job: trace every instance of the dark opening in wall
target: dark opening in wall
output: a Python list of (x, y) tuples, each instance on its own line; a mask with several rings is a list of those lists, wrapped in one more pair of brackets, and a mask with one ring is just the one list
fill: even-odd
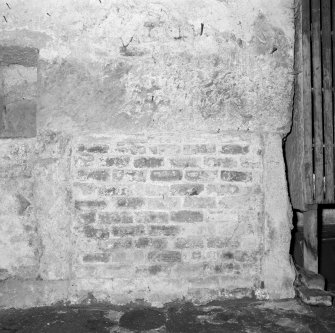
[(37, 67), (39, 50), (35, 48), (16, 46), (0, 46), (0, 138), (27, 138), (36, 136), (36, 110), (37, 106), (36, 102), (37, 88)]

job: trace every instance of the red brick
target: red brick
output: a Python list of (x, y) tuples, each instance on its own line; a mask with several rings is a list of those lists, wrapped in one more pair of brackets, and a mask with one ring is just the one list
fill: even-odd
[(151, 177), (150, 175), (151, 180), (156, 181), (174, 181), (181, 180), (182, 178), (182, 172), (178, 170), (156, 170), (151, 172)]
[(208, 194), (215, 194), (219, 196), (226, 195), (231, 195), (238, 194), (240, 193), (240, 189), (238, 186), (229, 184), (219, 185), (215, 184), (210, 184), (208, 185), (207, 186), (207, 190)]
[(149, 234), (152, 236), (174, 236), (178, 234), (180, 230), (179, 231), (179, 227), (172, 225), (165, 226), (157, 225), (151, 225), (149, 229)]
[(167, 251), (155, 251), (149, 252), (148, 257), (149, 260), (153, 262), (163, 262), (170, 263), (181, 262), (181, 253), (178, 251), (169, 251), (165, 250)]
[(186, 171), (185, 174), (185, 179), (189, 181), (209, 181), (216, 180), (218, 177), (218, 171), (213, 171), (197, 170), (193, 171)]
[(133, 242), (134, 241), (130, 238), (125, 238), (123, 239), (115, 239), (109, 240), (107, 244), (106, 245), (110, 250), (110, 248), (115, 249), (127, 249), (132, 248)]
[(141, 207), (145, 204), (145, 201), (141, 198), (135, 198), (128, 197), (124, 198), (119, 198), (117, 201), (117, 206), (120, 207), (124, 208), (135, 209)]
[(184, 207), (187, 208), (193, 208), (197, 209), (206, 208), (215, 208), (216, 206), (216, 199), (212, 197), (197, 197), (193, 196), (191, 197), (186, 197), (184, 201)]
[(198, 159), (194, 158), (185, 158), (179, 157), (181, 158), (174, 158), (170, 159), (170, 165), (173, 167), (181, 168), (198, 167), (200, 166), (200, 162)]
[(221, 179), (225, 181), (234, 182), (250, 182), (252, 179), (252, 174), (249, 172), (231, 171), (230, 171), (225, 170), (221, 171)]
[(148, 196), (165, 196), (169, 194), (169, 186), (167, 185), (149, 184), (148, 183), (145, 187), (145, 194)]
[(220, 237), (212, 237), (207, 240), (207, 247), (210, 248), (223, 248), (228, 247), (229, 244), (228, 243), (226, 238)]
[(107, 158), (106, 161), (106, 165), (112, 167), (123, 167), (128, 166), (130, 159), (129, 157), (113, 157), (111, 158)]
[(75, 201), (75, 208), (80, 210), (82, 209), (103, 208), (107, 206), (105, 201), (100, 201), (89, 200), (85, 201)]
[(247, 154), (249, 151), (249, 146), (244, 146), (236, 144), (227, 144), (222, 146), (220, 152), (224, 154)]
[(90, 224), (95, 223), (96, 219), (96, 214), (93, 210), (92, 212), (89, 212), (81, 214), (79, 216), (80, 221), (81, 221), (85, 224)]
[(164, 212), (161, 212), (150, 211), (146, 212), (139, 212), (137, 213), (135, 218), (137, 223), (159, 223), (161, 224), (168, 223), (169, 216), (168, 213)]
[(149, 198), (147, 199), (148, 209), (150, 209), (157, 210), (155, 209), (162, 210), (166, 210), (177, 209), (181, 207), (181, 199), (177, 197), (164, 197), (162, 198)]
[(152, 168), (159, 167), (163, 166), (163, 162), (164, 162), (163, 158), (154, 158), (150, 157), (152, 158), (139, 158), (134, 160), (134, 167), (137, 168)]
[(221, 256), (223, 259), (234, 259), (234, 254), (231, 252), (223, 252)]
[(135, 225), (137, 226), (123, 226), (113, 227), (112, 230), (114, 236), (124, 237), (125, 236), (139, 236), (144, 234), (145, 232), (144, 226), (140, 225)]
[(196, 196), (200, 194), (204, 189), (204, 185), (200, 184), (177, 184), (171, 186), (171, 195), (175, 195), (184, 196), (186, 195), (191, 196)]
[(237, 263), (230, 262), (228, 263), (220, 263), (212, 264), (214, 263), (208, 264), (207, 264), (206, 268), (206, 272), (209, 274), (223, 274), (221, 273), (229, 274), (234, 273), (234, 271), (238, 270), (241, 268), (239, 264)]
[(110, 148), (106, 145), (89, 145), (89, 146), (81, 144), (80, 146), (79, 144), (77, 151), (80, 152), (97, 153), (107, 153), (109, 149)]
[(138, 248), (142, 248), (149, 247), (151, 239), (150, 239), (146, 237), (142, 237), (144, 238), (140, 238), (136, 241), (135, 246)]
[(184, 145), (183, 152), (185, 154), (210, 154), (215, 153), (216, 149), (216, 146), (213, 144), (197, 144), (195, 145)]
[(177, 240), (175, 242), (174, 246), (179, 249), (192, 248), (203, 248), (204, 246), (204, 244), (202, 238), (190, 237), (188, 238), (177, 238)]
[(161, 145), (152, 146), (149, 148), (152, 153), (152, 154), (165, 155), (170, 155), (179, 154), (181, 151), (181, 147), (177, 145), (171, 144), (159, 144)]
[(155, 275), (161, 272), (162, 270), (162, 266), (160, 265), (153, 265), (148, 268), (150, 269), (148, 269), (150, 274)]
[(109, 233), (107, 230), (103, 229), (98, 229), (91, 226), (85, 226), (84, 228), (84, 232), (87, 238), (93, 238), (101, 240), (105, 240), (109, 238)]
[(93, 254), (88, 254), (83, 257), (83, 261), (86, 262), (102, 262), (107, 263), (109, 261), (110, 255), (107, 253), (97, 253)]
[(109, 172), (105, 170), (97, 170), (89, 172), (82, 170), (81, 169), (78, 173), (78, 175), (80, 178), (87, 179), (91, 179), (101, 181), (107, 181), (109, 178)]
[(231, 158), (216, 158), (208, 157), (204, 159), (204, 165), (210, 167), (219, 167), (232, 168), (237, 167), (238, 164), (237, 161)]
[(125, 186), (109, 186), (111, 187), (100, 188), (99, 190), (99, 194), (103, 196), (125, 196), (130, 194), (129, 188)]
[(202, 222), (203, 220), (203, 215), (202, 213), (198, 211), (193, 211), (183, 210), (181, 211), (171, 212), (171, 221), (180, 222)]
[(138, 248), (148, 248), (165, 249), (167, 246), (167, 240), (163, 238), (152, 238), (142, 237), (144, 238), (140, 238), (136, 241), (135, 246)]
[(117, 147), (114, 148), (114, 151), (121, 154), (129, 154), (134, 155), (145, 154), (146, 152), (146, 148), (144, 145), (133, 142), (128, 141), (126, 142), (121, 142), (117, 143)]
[(133, 218), (132, 215), (126, 212), (119, 213), (115, 212), (104, 212), (99, 214), (99, 221), (106, 224), (131, 223), (133, 222)]
[(145, 182), (146, 180), (146, 172), (141, 170), (113, 170), (113, 180), (117, 181), (134, 182)]

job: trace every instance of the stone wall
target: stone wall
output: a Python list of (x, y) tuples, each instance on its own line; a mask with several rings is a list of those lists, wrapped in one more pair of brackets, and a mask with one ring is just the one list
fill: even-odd
[(38, 253), (35, 251), (38, 240), (36, 236), (36, 227), (34, 217), (33, 204), (33, 188), (32, 165), (34, 150), (34, 144), (33, 140), (21, 140), (23, 139), (9, 140), (2, 140), (0, 146), (0, 187), (1, 191), (0, 208), (0, 281), (11, 277), (24, 278), (35, 278), (38, 270)]
[[(17, 173), (13, 174), (10, 164), (3, 164), (3, 192), (8, 203), (1, 211), (1, 226), (8, 256), (0, 258), (2, 306), (25, 306), (49, 304), (61, 300), (80, 301), (90, 293), (100, 300), (123, 303), (140, 299), (156, 304), (185, 297), (192, 300), (204, 301), (216, 298), (251, 296), (277, 298), (294, 296), (292, 285), (294, 276), (289, 257), (291, 210), (288, 199), (282, 150), (282, 138), (290, 129), (293, 74), (293, 13), (291, 0), (261, 1), (184, 0), (180, 1), (45, 1), (41, 2), (16, 0), (4, 9), (6, 20), (1, 21), (0, 58), (2, 69), (2, 115), (15, 120), (32, 114), (37, 106), (36, 118), (14, 131), (23, 135), (11, 135), (1, 128), (0, 137), (13, 137), (0, 142), (3, 160), (11, 161), (15, 147), (26, 147), (27, 154), (19, 153)], [(21, 111), (16, 113), (6, 106), (12, 97), (20, 99)], [(15, 239), (26, 253), (15, 252)], [(31, 58), (34, 53), (40, 58), (31, 67)], [(12, 63), (11, 53), (21, 55)], [(8, 222), (17, 227), (6, 230)], [(35, 135), (36, 139), (21, 139)]]

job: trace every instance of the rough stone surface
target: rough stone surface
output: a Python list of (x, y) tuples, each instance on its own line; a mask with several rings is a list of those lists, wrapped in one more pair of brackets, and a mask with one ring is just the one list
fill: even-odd
[(33, 172), (34, 180), (34, 208), (39, 240), (39, 244), (37, 249), (39, 258), (39, 276), (44, 280), (64, 280), (70, 278), (70, 272), (72, 245), (71, 231), (72, 197), (71, 184), (69, 180), (69, 156), (68, 137), (52, 133), (46, 132), (40, 135), (36, 147), (36, 151), (39, 157), (35, 164)]
[(38, 258), (35, 248), (38, 238), (36, 231), (36, 225), (34, 217), (33, 200), (33, 180), (31, 174), (31, 162), (34, 151), (34, 140), (2, 140), (0, 147), (0, 187), (1, 191), (0, 204), (0, 280), (5, 280), (13, 277), (28, 279), (33, 279), (37, 276), (39, 267)]
[[(18, 1), (7, 6), (4, 20), (0, 20), (0, 50), (27, 50), (22, 59), (2, 68), (0, 124), (17, 124), (16, 133), (38, 134), (35, 141), (5, 140), (0, 141), (1, 179), (5, 194), (0, 217), (7, 257), (0, 258), (0, 278), (6, 281), (6, 292), (12, 295), (3, 306), (45, 305), (61, 299), (76, 303), (94, 291), (94, 298), (121, 304), (141, 299), (155, 305), (181, 298), (205, 302), (216, 298), (263, 297), (280, 298), (293, 296), (293, 273), (289, 256), (291, 212), (288, 198), (280, 139), (290, 128), (291, 114), (293, 47), (293, 0), (216, 1), (212, 0), (150, 1), (44, 1)], [(30, 101), (37, 104), (36, 128), (26, 120), (24, 129), (16, 119), (33, 114), (33, 108), (26, 114), (21, 106)], [(14, 290), (13, 278), (25, 276), (29, 279), (20, 289)], [(35, 49), (39, 50), (38, 66), (30, 59)], [(23, 297), (30, 287), (36, 290), (36, 296)], [(44, 281), (33, 287), (33, 279)], [(3, 110), (14, 110), (4, 115)]]
[(306, 304), (310, 305), (325, 306), (331, 306), (332, 304), (332, 296), (326, 292), (322, 290), (318, 289), (313, 289), (305, 287), (300, 287), (295, 290), (297, 290), (297, 294), (302, 301)]
[[(113, 129), (135, 130), (150, 129), (157, 130), (188, 129), (211, 130), (238, 129), (286, 132), (290, 124), (293, 52), (293, 0), (261, 1), (195, 1), (184, 0), (177, 3), (160, 0), (144, 3), (133, 0), (128, 4), (117, 1), (97, 2), (65, 1), (61, 4), (48, 0), (42, 4), (20, 1), (15, 10), (8, 10), (7, 21), (1, 20), (2, 40), (5, 45), (10, 38), (30, 47), (35, 37), (36, 46), (40, 47), (41, 91), (39, 122), (41, 126), (59, 130), (76, 130), (107, 131)], [(201, 34), (201, 22), (205, 26)], [(49, 42), (43, 46), (43, 39)]]
[(264, 136), (264, 143), (265, 145), (263, 163), (264, 163), (264, 178), (263, 182), (265, 203), (264, 212), (265, 216), (264, 231), (264, 238), (262, 274), (264, 278), (265, 287), (268, 291), (271, 298), (288, 298), (294, 296), (293, 284), (295, 277), (295, 271), (288, 250), (290, 245), (292, 224), (292, 212), (288, 196), (288, 192), (285, 174), (285, 169), (282, 151), (281, 152), (282, 143), (281, 138), (277, 135), (271, 135), (269, 134)]
[(306, 270), (303, 268), (296, 265), (297, 273), (295, 284), (296, 285), (301, 285), (308, 288), (313, 289), (325, 290), (325, 278), (321, 275), (311, 271)]

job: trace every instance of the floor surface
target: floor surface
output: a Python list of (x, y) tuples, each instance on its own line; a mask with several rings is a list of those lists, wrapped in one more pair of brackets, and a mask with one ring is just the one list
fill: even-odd
[(147, 308), (140, 306), (135, 306), (120, 307), (108, 305), (87, 305), (83, 306), (34, 308), (23, 310), (0, 310), (0, 333), (6, 333), (26, 333), (54, 332), (67, 333), (106, 332), (115, 333), (140, 332), (161, 333), (165, 332), (196, 333), (228, 333), (232, 332), (261, 333), (310, 332), (314, 333), (323, 332), (335, 332), (335, 307), (313, 307), (304, 305), (298, 300), (289, 300), (277, 302), (269, 302), (246, 300), (234, 300), (232, 301), (217, 301), (201, 306), (196, 306), (190, 303), (170, 304), (161, 309)]

